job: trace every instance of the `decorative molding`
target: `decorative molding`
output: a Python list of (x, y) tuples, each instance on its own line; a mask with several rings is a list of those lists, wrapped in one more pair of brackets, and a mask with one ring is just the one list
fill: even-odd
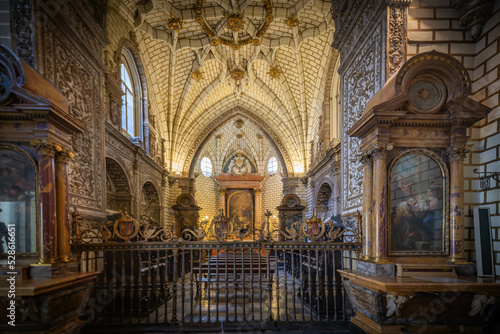
[(478, 40), (482, 33), (483, 26), (494, 13), (494, 8), (495, 0), (454, 0), (453, 3), (454, 7), (458, 10), (460, 17), (461, 22), (469, 31), (473, 40), (476, 41)]

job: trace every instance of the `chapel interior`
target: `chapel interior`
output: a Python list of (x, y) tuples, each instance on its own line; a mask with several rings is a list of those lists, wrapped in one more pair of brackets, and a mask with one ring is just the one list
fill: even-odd
[(0, 0), (0, 333), (274, 333), (499, 333), (500, 307), (500, 0)]

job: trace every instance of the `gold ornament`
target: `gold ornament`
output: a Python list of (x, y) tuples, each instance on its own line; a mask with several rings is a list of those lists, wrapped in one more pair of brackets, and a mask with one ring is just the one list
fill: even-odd
[(280, 75), (282, 72), (279, 67), (278, 65), (274, 65), (276, 66), (271, 66), (269, 71), (269, 75), (274, 79), (278, 79), (280, 76)]
[(245, 71), (241, 69), (237, 68), (231, 72), (231, 77), (235, 80), (237, 81), (243, 79), (245, 75)]
[(285, 21), (285, 22), (289, 27), (291, 29), (295, 28), (294, 27), (299, 25), (299, 21), (294, 13), (291, 17), (286, 20)]
[(182, 28), (183, 21), (178, 18), (174, 18), (176, 17), (172, 14), (171, 15), (171, 19), (169, 19), (166, 25), (167, 25), (170, 30), (176, 30), (178, 33)]
[(226, 13), (228, 28), (233, 31), (237, 32), (244, 29), (244, 24), (245, 22), (242, 14), (233, 13), (233, 14)]
[(191, 73), (191, 75), (192, 79), (198, 82), (199, 81), (203, 79), (203, 72), (198, 69), (194, 69)]

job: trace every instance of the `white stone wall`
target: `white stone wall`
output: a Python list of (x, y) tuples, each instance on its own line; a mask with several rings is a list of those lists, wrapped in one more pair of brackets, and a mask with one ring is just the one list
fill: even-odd
[(461, 25), (457, 10), (452, 7), (452, 0), (414, 0), (410, 6), (408, 16), (408, 58), (420, 53), (434, 50), (449, 54), (459, 60), (469, 72), (472, 82), (472, 98), (493, 109), (487, 118), (477, 123), (469, 130), (471, 153), (466, 157), (464, 173), (465, 205), (465, 246), (467, 260), (475, 262), (475, 247), (472, 209), (476, 206), (486, 207), (490, 208), (496, 274), (500, 276), (500, 184), (491, 179), (491, 187), (488, 191), (480, 189), (478, 176), (472, 171), (477, 168), (482, 172), (500, 172), (500, 105), (499, 101), (500, 79), (500, 54), (499, 50), (500, 42), (500, 2), (496, 1), (493, 15), (487, 22), (480, 37), (477, 41), (473, 41), (467, 29)]

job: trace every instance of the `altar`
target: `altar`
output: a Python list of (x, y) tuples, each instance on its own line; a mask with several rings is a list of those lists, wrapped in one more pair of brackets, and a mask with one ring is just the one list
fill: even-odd
[(251, 229), (259, 228), (262, 221), (262, 210), (261, 183), (265, 176), (254, 173), (248, 173), (244, 175), (233, 175), (230, 173), (223, 173), (215, 177), (220, 183), (219, 193), (220, 195), (220, 209), (223, 209), (229, 219), (238, 221)]

